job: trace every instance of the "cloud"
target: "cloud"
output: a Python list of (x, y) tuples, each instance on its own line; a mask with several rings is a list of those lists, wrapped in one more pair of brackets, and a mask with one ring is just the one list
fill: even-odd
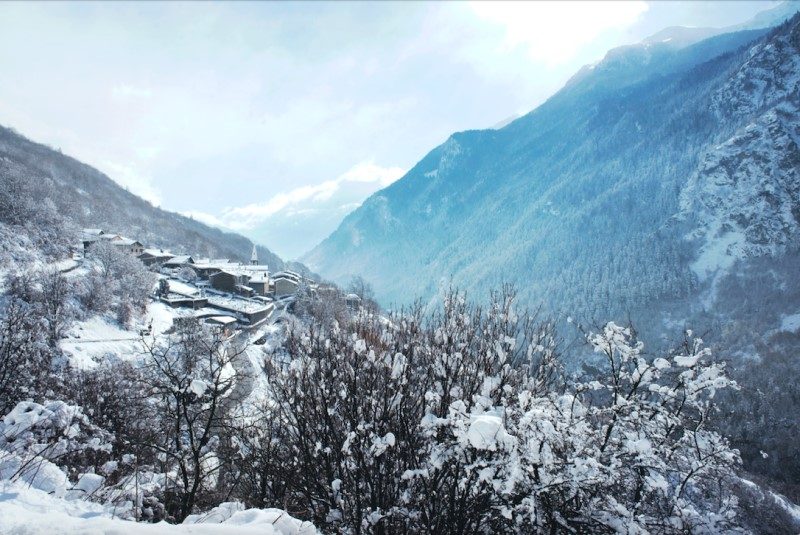
[(585, 1), (563, 2), (557, 1), (524, 2), (510, 1), (473, 2), (469, 4), (474, 14), (481, 20), (494, 25), (503, 32), (502, 47), (509, 51), (520, 47), (525, 49), (530, 59), (550, 65), (558, 64), (569, 60), (576, 56), (582, 48), (607, 31), (624, 29), (636, 23), (649, 8), (645, 1), (615, 1), (607, 2)]
[(148, 98), (152, 96), (152, 90), (148, 88), (123, 83), (117, 85), (112, 88), (112, 96), (120, 99), (137, 98)]
[(329, 180), (316, 184), (296, 188), (287, 192), (278, 193), (264, 202), (248, 204), (244, 206), (225, 209), (219, 221), (226, 227), (236, 230), (248, 230), (281, 212), (287, 215), (309, 214), (320, 204), (326, 204), (337, 196), (337, 206), (354, 204), (352, 197), (360, 197), (355, 203), (359, 204), (368, 195), (391, 184), (405, 173), (404, 169), (397, 167), (382, 167), (372, 162), (361, 162), (335, 179)]
[(185, 211), (180, 213), (184, 216), (195, 220), (207, 225), (225, 229), (230, 230), (222, 220), (215, 216), (211, 214), (200, 211)]
[(184, 215), (206, 224), (227, 230), (240, 232), (257, 241), (265, 244), (285, 258), (298, 258), (335, 230), (343, 217), (356, 208), (371, 194), (389, 185), (405, 174), (405, 170), (395, 166), (383, 167), (371, 161), (365, 161), (354, 166), (334, 179), (299, 187), (275, 194), (262, 202), (226, 208), (216, 214), (200, 210), (181, 211)]

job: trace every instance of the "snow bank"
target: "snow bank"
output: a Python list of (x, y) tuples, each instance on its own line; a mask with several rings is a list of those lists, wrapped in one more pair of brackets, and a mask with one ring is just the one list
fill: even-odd
[(318, 532), (313, 525), (308, 522), (302, 522), (292, 517), (285, 511), (273, 508), (267, 509), (245, 509), (241, 503), (235, 502), (227, 502), (203, 514), (191, 515), (184, 521), (183, 526), (192, 525), (213, 524), (225, 526), (234, 526), (259, 528), (264, 529), (263, 533), (303, 535), (313, 535)]
[(157, 534), (172, 535), (192, 534), (205, 535), (310, 535), (318, 533), (313, 525), (294, 518), (284, 511), (273, 509), (260, 510), (252, 509), (243, 510), (240, 504), (225, 504), (213, 510), (222, 514), (192, 515), (193, 522), (177, 525), (162, 523), (155, 524), (137, 523), (111, 517), (111, 510), (106, 510), (102, 505), (81, 500), (67, 500), (56, 498), (44, 492), (16, 483), (3, 482), (0, 486), (0, 533), (17, 535), (62, 534), (102, 535), (106, 534), (153, 535)]

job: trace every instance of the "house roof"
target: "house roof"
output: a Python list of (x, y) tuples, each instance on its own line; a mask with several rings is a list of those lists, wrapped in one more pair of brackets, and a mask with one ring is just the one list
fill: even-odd
[(224, 269), (210, 275), (209, 278), (212, 278), (217, 277), (221, 275), (225, 275), (237, 278), (238, 276), (237, 274), (231, 271)]
[(138, 245), (142, 246), (143, 245), (139, 242), (135, 240), (127, 238), (119, 237), (121, 238), (112, 240), (112, 244), (116, 246), (129, 246), (138, 244)]
[(249, 282), (263, 283), (265, 284), (269, 282), (269, 272), (258, 272), (254, 273), (250, 276)]
[(236, 318), (228, 316), (213, 316), (206, 318), (206, 322), (212, 323), (216, 323), (222, 325), (227, 325), (237, 322)]
[(192, 257), (188, 255), (181, 255), (179, 256), (175, 256), (168, 261), (167, 263), (173, 264), (177, 264), (194, 263)]
[(299, 282), (302, 277), (297, 273), (292, 271), (281, 271), (274, 274), (272, 277), (276, 279), (281, 278), (292, 279)]
[(85, 228), (81, 230), (84, 235), (94, 235), (96, 236), (104, 234), (104, 231), (101, 229), (89, 228)]
[(230, 296), (216, 295), (209, 295), (208, 300), (209, 306), (218, 308), (229, 311), (241, 313), (250, 314), (267, 310), (268, 308), (264, 303), (251, 299)]
[(153, 257), (160, 258), (171, 258), (175, 255), (167, 251), (164, 251), (160, 249), (154, 249), (145, 249), (141, 255), (149, 255)]
[(202, 262), (195, 262), (196, 266), (201, 269), (214, 269), (227, 270), (231, 272), (240, 266), (238, 263), (232, 263), (226, 259), (221, 259), (225, 261), (221, 262), (214, 259), (210, 260), (206, 259)]

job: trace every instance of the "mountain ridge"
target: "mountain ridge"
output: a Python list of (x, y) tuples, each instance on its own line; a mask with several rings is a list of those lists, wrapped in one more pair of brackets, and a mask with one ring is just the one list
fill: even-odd
[[(586, 317), (612, 317), (648, 308), (648, 303), (669, 301), (687, 315), (687, 321), (705, 314), (693, 296), (709, 290), (692, 268), (699, 246), (679, 234), (680, 194), (710, 148), (728, 140), (767, 105), (745, 81), (761, 77), (741, 72), (777, 72), (771, 87), (785, 86), (782, 96), (775, 93), (774, 100), (796, 99), (795, 63), (798, 16), (774, 30), (753, 30), (720, 35), (682, 49), (665, 51), (654, 67), (633, 53), (633, 60), (622, 64), (620, 76), (609, 76), (599, 67), (564, 88), (541, 106), (500, 130), (459, 132), (429, 153), (401, 179), (371, 197), (326, 240), (302, 258), (316, 270), (338, 281), (358, 271), (374, 284), (381, 302), (403, 304), (413, 294), (435, 299), (439, 285), (453, 283), (481, 296), (501, 282), (516, 282), (527, 305), (545, 304), (550, 312), (579, 313)], [(739, 114), (723, 115), (723, 102), (736, 100), (719, 92), (738, 76), (744, 80), (733, 92), (743, 104)], [(782, 52), (759, 67), (751, 59), (781, 42)], [(659, 313), (650, 323), (669, 323), (669, 318)], [(769, 184), (784, 181), (784, 176), (768, 176)]]
[[(45, 252), (63, 256), (76, 240), (82, 227), (97, 227), (127, 235), (148, 245), (185, 253), (213, 257), (225, 257), (245, 261), (249, 260), (253, 245), (249, 239), (235, 233), (223, 231), (177, 213), (164, 210), (133, 194), (93, 167), (50, 147), (31, 140), (10, 128), (0, 126), (0, 174), (8, 197), (0, 200), (0, 205), (6, 206), (5, 217), (0, 216), (0, 222), (9, 226), (5, 231), (7, 250), (3, 251), (6, 257), (24, 251), (26, 244), (44, 247)], [(277, 271), (289, 267), (309, 272), (302, 264), (286, 262), (262, 245), (256, 245), (261, 261)], [(58, 226), (63, 236), (43, 238), (42, 225)], [(15, 208), (22, 210), (19, 220), (12, 220)], [(31, 218), (44, 217), (39, 229)], [(24, 239), (24, 234), (36, 237), (32, 242)]]

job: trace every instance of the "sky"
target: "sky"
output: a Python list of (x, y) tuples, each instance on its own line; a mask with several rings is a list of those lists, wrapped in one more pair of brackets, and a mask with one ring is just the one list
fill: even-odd
[(120, 184), (157, 205), (248, 236), (287, 259), (299, 258), (333, 231), (344, 216), (374, 192), (392, 183), (453, 132), (493, 126), (534, 109), (562, 86), (581, 66), (600, 60), (610, 48), (637, 42), (671, 25), (722, 27), (740, 23), (780, 2), (649, 2), (632, 0), (621, 2), (379, 2), (375, 3), (269, 2), (186, 3), (172, 2), (0, 3), (0, 123), (98, 168)]

